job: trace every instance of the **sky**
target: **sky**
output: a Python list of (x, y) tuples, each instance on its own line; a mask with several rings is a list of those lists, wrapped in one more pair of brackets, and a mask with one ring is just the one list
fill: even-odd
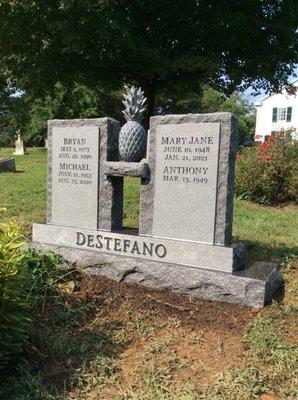
[[(266, 95), (265, 91), (262, 91), (259, 95), (255, 96), (252, 95), (252, 89), (250, 88), (248, 88), (245, 93), (245, 94), (249, 99), (252, 103), (253, 103)], [(289, 78), (289, 82), (290, 82), (295, 79), (295, 76), (293, 75)], [(298, 63), (295, 69), (295, 73), (298, 77)]]

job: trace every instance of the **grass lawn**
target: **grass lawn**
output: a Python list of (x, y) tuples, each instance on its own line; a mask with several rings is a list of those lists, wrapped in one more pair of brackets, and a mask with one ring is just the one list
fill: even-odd
[[(23, 156), (13, 156), (15, 158), (17, 173), (0, 173), (0, 205), (7, 209), (7, 216), (12, 216), (16, 218), (20, 224), (23, 224), (27, 233), (29, 233), (33, 222), (44, 221), (46, 209), (46, 173), (47, 153), (45, 149), (32, 149), (28, 149), (29, 155)], [(13, 149), (2, 149), (0, 152), (0, 157), (12, 156), (13, 151)]]
[[(234, 210), (234, 241), (243, 241), (248, 245), (249, 260), (278, 260), (285, 255), (297, 252), (298, 234), (298, 209), (294, 207), (277, 208), (265, 206), (259, 206), (246, 202), (236, 200)], [(0, 204), (7, 208), (7, 215), (16, 217), (19, 222), (24, 225), (26, 233), (29, 234), (33, 222), (45, 222), (46, 198), (46, 151), (42, 149), (28, 149), (30, 155), (15, 157), (18, 174), (4, 173), (0, 174)], [(140, 180), (136, 178), (125, 178), (124, 215), (124, 226), (137, 227), (138, 223), (139, 206), (138, 201)], [(5, 149), (0, 151), (0, 157), (12, 156), (12, 149)]]
[[(35, 321), (25, 346), (25, 357), (19, 360), (17, 370), (0, 377), (0, 399), (19, 400), (190, 400), (257, 400), (296, 399), (298, 394), (295, 367), (297, 360), (297, 282), (296, 263), (292, 256), (297, 253), (297, 235), (298, 217), (297, 208), (289, 206), (283, 208), (259, 206), (236, 199), (234, 215), (234, 241), (244, 241), (248, 247), (248, 261), (263, 260), (274, 260), (278, 262), (285, 280), (285, 296), (282, 300), (261, 310), (255, 310), (239, 306), (193, 299), (165, 291), (156, 291), (135, 285), (114, 282), (102, 277), (92, 277), (81, 271), (65, 272), (63, 283), (59, 283), (55, 296), (47, 294), (33, 316)], [(0, 174), (0, 207), (5, 206), (8, 214), (24, 225), (25, 231), (29, 236), (32, 222), (45, 221), (46, 195), (46, 152), (42, 149), (28, 149), (29, 155), (16, 158), (18, 174)], [(137, 227), (138, 218), (139, 181), (135, 179), (125, 179), (124, 226)], [(12, 150), (0, 150), (0, 157), (12, 155)]]

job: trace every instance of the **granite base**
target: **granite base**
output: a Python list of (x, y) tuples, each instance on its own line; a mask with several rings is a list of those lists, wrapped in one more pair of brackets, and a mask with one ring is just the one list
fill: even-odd
[(101, 253), (89, 250), (84, 250), (54, 245), (47, 245), (33, 242), (32, 246), (42, 251), (54, 251), (62, 256), (66, 262), (78, 268), (85, 268), (92, 275), (101, 275), (120, 282), (135, 283), (158, 289), (167, 289), (172, 291), (207, 300), (220, 301), (260, 308), (269, 303), (281, 291), (283, 282), (278, 270), (275, 265), (268, 263), (257, 263), (248, 268), (231, 273), (222, 272), (146, 260)]

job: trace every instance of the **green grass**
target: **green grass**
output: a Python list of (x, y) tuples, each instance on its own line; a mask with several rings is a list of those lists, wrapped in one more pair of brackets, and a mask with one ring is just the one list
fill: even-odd
[[(23, 156), (12, 156), (15, 158), (17, 173), (0, 173), (0, 205), (6, 208), (8, 217), (14, 216), (20, 224), (24, 224), (25, 230), (28, 234), (33, 222), (45, 221), (46, 211), (46, 174), (47, 154), (45, 149), (32, 149), (28, 149), (29, 155)], [(0, 157), (7, 157), (12, 155), (13, 149), (4, 149), (0, 151)]]
[[(246, 242), (250, 260), (277, 260), (289, 254), (297, 253), (298, 233), (297, 229), (298, 223), (298, 213), (296, 207), (282, 208), (263, 206), (257, 206), (251, 203), (241, 201), (236, 199), (234, 210), (234, 240)], [(18, 174), (4, 173), (0, 174), (0, 205), (7, 207), (7, 216), (15, 216), (20, 223), (24, 224), (25, 230), (29, 234), (33, 222), (45, 222), (46, 214), (46, 149), (28, 149), (29, 155), (15, 157)], [(140, 179), (127, 177), (125, 181), (124, 198), (124, 227), (138, 228), (140, 185)], [(0, 153), (0, 157), (11, 156), (13, 149), (2, 149)]]
[[(200, 347), (210, 339), (200, 331), (188, 332), (178, 317), (161, 318), (150, 313), (141, 312), (129, 306), (129, 299), (120, 291), (103, 301), (78, 298), (73, 300), (64, 293), (54, 298), (46, 298), (41, 311), (42, 319), (37, 319), (31, 334), (33, 353), (0, 388), (0, 398), (15, 400), (62, 400), (104, 399), (193, 400), (197, 399), (214, 400), (262, 399), (265, 394), (269, 399), (293, 399), (298, 397), (295, 369), (297, 349), (289, 338), (294, 336), (295, 307), (297, 296), (297, 280), (293, 279), (295, 268), (293, 254), (297, 252), (297, 238), (298, 215), (296, 207), (290, 206), (282, 208), (256, 205), (236, 199), (234, 210), (234, 240), (247, 243), (249, 261), (260, 260), (278, 260), (285, 280), (285, 296), (283, 300), (268, 307), (253, 319), (243, 338), (246, 348), (239, 363), (223, 368), (217, 376), (212, 376), (212, 367), (200, 362)], [(28, 149), (29, 156), (15, 157), (18, 173), (0, 173), (0, 206), (7, 207), (7, 216), (12, 216), (22, 223), (29, 235), (32, 222), (45, 221), (46, 199), (46, 151), (42, 149)], [(124, 227), (138, 227), (140, 184), (140, 179), (126, 177), (124, 193)], [(190, 346), (197, 346), (194, 354), (196, 359), (187, 363), (176, 352), (185, 336)], [(132, 362), (131, 379), (123, 379), (125, 352), (129, 348), (137, 351)], [(226, 358), (221, 338), (217, 343), (218, 349), (218, 360)], [(204, 374), (204, 368), (210, 375), (209, 381), (201, 385), (200, 374)], [(12, 155), (12, 150), (5, 149), (0, 151), (0, 157)], [(115, 314), (115, 321), (104, 321), (104, 315)], [(69, 277), (74, 287), (77, 281), (75, 275)], [(124, 297), (124, 304), (120, 313), (116, 304), (120, 304)], [(182, 375), (188, 371), (190, 379)], [(193, 372), (189, 372), (189, 367), (194, 368)]]
[(266, 206), (258, 206), (252, 203), (246, 202), (236, 199), (234, 207), (233, 235), (235, 241), (242, 241), (247, 245), (250, 259), (259, 261), (266, 260), (270, 260), (277, 261), (281, 258), (294, 253), (297, 254), (298, 250), (298, 232), (297, 228), (298, 224), (298, 209), (294, 206), (286, 208), (282, 208)]
[(124, 199), (123, 226), (131, 228), (138, 228), (139, 220), (139, 209), (140, 187), (140, 179), (136, 178), (126, 177), (124, 180)]

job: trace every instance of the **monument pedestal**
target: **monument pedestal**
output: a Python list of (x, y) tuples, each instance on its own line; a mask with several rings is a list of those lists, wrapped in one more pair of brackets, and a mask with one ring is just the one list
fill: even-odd
[(135, 258), (112, 254), (102, 253), (90, 250), (84, 250), (66, 246), (45, 244), (43, 239), (43, 243), (34, 243), (34, 247), (42, 251), (54, 251), (61, 255), (66, 262), (79, 268), (85, 268), (92, 275), (101, 275), (120, 282), (141, 284), (156, 289), (165, 289), (195, 297), (207, 300), (226, 302), (259, 308), (269, 304), (282, 287), (282, 279), (275, 265), (268, 263), (257, 263), (248, 268), (228, 273), (208, 269), (147, 260), (140, 258)]
[(141, 235), (132, 234), (129, 230), (120, 230), (114, 231), (98, 230), (70, 227), (48, 224), (33, 224), (33, 242), (43, 243), (56, 246), (56, 248), (63, 247), (69, 247), (79, 250), (92, 250), (100, 257), (101, 253), (105, 253), (118, 256), (142, 259), (145, 264), (148, 261), (171, 264), (179, 266), (198, 268), (202, 268), (215, 271), (230, 272), (243, 268), (244, 264), (244, 246), (240, 244), (233, 246), (218, 246), (202, 243), (163, 238), (149, 237)]

